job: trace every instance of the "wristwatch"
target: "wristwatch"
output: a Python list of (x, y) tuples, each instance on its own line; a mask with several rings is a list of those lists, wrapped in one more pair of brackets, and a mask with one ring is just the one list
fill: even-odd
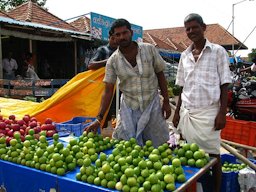
[(100, 124), (103, 119), (103, 116), (104, 115), (100, 114), (96, 117), (96, 119)]

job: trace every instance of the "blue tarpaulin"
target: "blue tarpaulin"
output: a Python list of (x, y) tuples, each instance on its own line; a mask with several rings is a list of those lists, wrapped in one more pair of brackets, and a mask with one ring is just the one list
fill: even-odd
[(181, 54), (179, 53), (173, 53), (167, 52), (159, 51), (160, 55), (164, 57), (174, 58), (175, 59), (179, 59)]
[(236, 56), (238, 57), (229, 57), (229, 60), (230, 64), (238, 63), (239, 62), (243, 62), (243, 60), (239, 57), (241, 56)]
[(235, 57), (229, 57), (229, 60), (230, 64), (242, 63), (246, 65), (252, 65), (253, 63), (254, 62), (249, 62), (242, 60), (240, 56), (236, 56), (238, 57), (233, 58)]

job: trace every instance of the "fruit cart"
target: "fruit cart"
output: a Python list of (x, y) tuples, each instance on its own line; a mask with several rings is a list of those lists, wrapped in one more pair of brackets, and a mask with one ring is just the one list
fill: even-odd
[[(77, 174), (80, 170), (80, 167), (76, 167), (75, 169), (64, 174), (62, 176), (37, 169), (24, 166), (7, 161), (3, 160), (0, 160), (0, 179), (1, 189), (6, 189), (7, 192), (11, 191), (12, 192), (43, 191), (47, 191), (54, 190), (64, 192), (77, 191), (75, 192), (91, 191), (96, 192), (111, 191), (115, 190), (107, 188), (100, 186), (98, 186), (77, 180)], [(186, 177), (186, 182), (181, 183), (175, 182), (176, 191), (195, 191), (195, 185), (196, 181), (214, 165), (218, 161), (213, 157), (204, 167), (200, 168), (186, 166), (182, 166)], [(103, 151), (107, 154), (113, 153), (112, 149)], [(63, 141), (61, 137), (60, 141), (66, 145), (68, 144)]]

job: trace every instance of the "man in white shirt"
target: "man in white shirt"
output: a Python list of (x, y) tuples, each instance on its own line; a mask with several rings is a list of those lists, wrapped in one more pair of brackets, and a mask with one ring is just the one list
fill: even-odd
[(212, 157), (216, 157), (218, 161), (212, 168), (214, 185), (214, 192), (220, 192), (221, 176), (220, 145), (220, 130), (225, 127), (226, 119), (228, 86), (231, 81), (229, 66), (228, 54), (224, 48), (216, 44), (211, 43), (205, 38), (204, 33), (206, 30), (206, 25), (200, 15), (193, 13), (187, 16), (184, 21), (185, 30), (188, 37), (193, 43), (182, 53), (178, 68), (176, 80), (176, 84), (182, 87), (182, 91), (179, 97), (178, 104), (173, 119), (173, 123), (181, 133), (183, 138), (189, 143), (196, 143)]
[(4, 58), (2, 64), (3, 62), (3, 71), (4, 79), (8, 79), (10, 80), (15, 79), (15, 73), (18, 68), (18, 66), (16, 60), (12, 58), (12, 52), (9, 52), (8, 54), (8, 58)]

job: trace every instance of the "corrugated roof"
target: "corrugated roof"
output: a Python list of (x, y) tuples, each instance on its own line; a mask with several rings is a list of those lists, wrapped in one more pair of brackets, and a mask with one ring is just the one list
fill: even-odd
[(37, 23), (41, 24), (55, 27), (64, 29), (73, 30), (73, 31), (77, 30), (77, 29), (68, 23), (57, 17), (44, 9), (35, 3), (31, 2), (33, 1), (29, 1), (27, 2), (22, 4), (9, 11), (8, 14), (9, 15), (13, 18), (17, 20), (22, 21)]
[(0, 16), (0, 23), (3, 23), (15, 25), (28, 27), (35, 28), (44, 29), (49, 30), (62, 32), (72, 34), (78, 35), (82, 35), (91, 36), (90, 34), (86, 33), (84, 33), (76, 31), (64, 29), (59, 28), (46, 25), (35, 23), (28, 22), (24, 21), (18, 21), (13, 19)]

